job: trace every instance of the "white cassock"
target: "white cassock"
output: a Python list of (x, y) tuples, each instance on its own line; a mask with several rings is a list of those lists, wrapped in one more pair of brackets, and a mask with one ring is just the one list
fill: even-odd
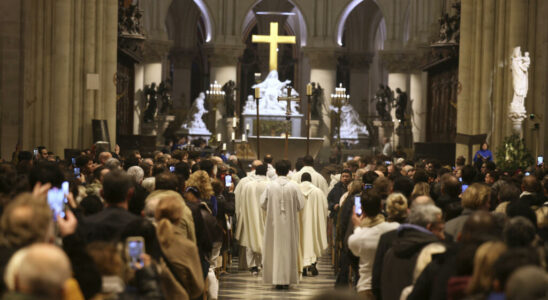
[(305, 200), (305, 204), (304, 209), (300, 212), (301, 228), (301, 243), (303, 259), (303, 266), (307, 267), (315, 263), (322, 254), (323, 250), (328, 247), (326, 226), (328, 215), (328, 203), (327, 198), (323, 192), (318, 188), (314, 186), (311, 182), (306, 181), (299, 184), (300, 189), (304, 196)]
[(304, 198), (297, 184), (291, 181), (285, 176), (279, 176), (276, 180), (272, 181), (267, 187), (261, 197), (261, 206), (266, 212), (266, 216), (263, 253), (263, 281), (267, 284), (281, 285), (298, 284), (299, 280), (299, 273), (301, 266), (299, 249), (300, 245), (300, 236), (299, 211), (303, 209), (304, 205)]
[(248, 181), (242, 189), (239, 201), (240, 203), (238, 207), (238, 218), (241, 222), (238, 238), (240, 245), (246, 247), (247, 265), (249, 267), (258, 267), (261, 263), (261, 258), (263, 243), (265, 220), (265, 211), (261, 207), (260, 198), (267, 186), (269, 182), (266, 176), (259, 175), (255, 175), (254, 180)]
[(236, 229), (234, 235), (234, 236), (236, 240), (240, 240), (241, 233), (242, 227), (242, 219), (241, 219), (239, 214), (240, 210), (240, 205), (242, 197), (242, 193), (243, 189), (246, 184), (255, 180), (255, 171), (252, 171), (247, 174), (247, 176), (241, 179), (236, 186), (234, 191), (235, 197), (235, 205), (236, 225)]
[(312, 180), (312, 184), (319, 188), (327, 197), (328, 193), (328, 186), (327, 182), (324, 177), (313, 168), (314, 167), (308, 166), (304, 166), (300, 171), (296, 173), (292, 176), (292, 180), (298, 183), (300, 183), (302, 174), (307, 173), (311, 175)]

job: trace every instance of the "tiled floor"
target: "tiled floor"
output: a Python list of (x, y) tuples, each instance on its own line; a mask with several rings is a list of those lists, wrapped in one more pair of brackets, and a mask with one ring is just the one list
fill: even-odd
[(228, 274), (221, 276), (219, 290), (219, 299), (300, 299), (308, 299), (326, 290), (333, 290), (335, 279), (330, 257), (326, 255), (319, 260), (317, 267), (319, 271), (319, 275), (315, 277), (303, 277), (298, 285), (291, 286), (289, 290), (276, 290), (273, 286), (263, 284), (261, 274), (258, 276), (253, 276), (250, 272), (237, 270), (238, 262), (235, 257)]

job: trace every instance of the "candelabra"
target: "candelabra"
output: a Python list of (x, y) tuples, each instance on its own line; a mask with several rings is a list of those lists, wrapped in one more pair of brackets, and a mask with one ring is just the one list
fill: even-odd
[(341, 108), (348, 103), (350, 96), (349, 94), (346, 94), (346, 88), (343, 87), (341, 82), (339, 85), (340, 86), (335, 88), (335, 93), (331, 95), (331, 100), (332, 106), (336, 108), (338, 133), (337, 136), (337, 143), (340, 144), (341, 136)]
[(219, 137), (217, 133), (217, 119), (216, 121), (217, 106), (224, 101), (225, 97), (225, 93), (222, 89), (222, 86), (215, 81), (210, 85), (210, 89), (206, 91), (206, 98), (212, 109), (213, 117), (214, 120), (213, 131), (210, 142), (221, 143), (221, 140), (218, 139)]

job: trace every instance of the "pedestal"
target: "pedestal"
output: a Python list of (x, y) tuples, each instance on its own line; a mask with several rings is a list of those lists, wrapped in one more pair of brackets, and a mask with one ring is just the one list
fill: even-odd
[[(287, 121), (285, 116), (275, 115), (264, 115), (260, 114), (260, 125), (261, 129), (260, 132), (261, 138), (264, 136), (270, 136), (277, 137), (282, 136), (285, 132), (285, 126)], [(290, 123), (291, 121), (290, 137), (301, 137), (301, 126), (303, 123), (303, 114), (296, 114), (291, 116)], [(243, 124), (242, 128), (246, 129), (249, 124), (249, 134), (255, 136), (256, 134), (256, 115), (252, 114), (242, 114), (244, 124)]]
[(383, 139), (386, 138), (391, 139), (394, 132), (394, 123), (390, 121), (383, 121), (375, 120), (377, 121), (373, 121), (373, 126), (377, 127), (378, 131), (379, 145), (383, 145)]
[(310, 120), (310, 137), (314, 137), (319, 136), (320, 124), (320, 120)]
[[(271, 154), (275, 160), (284, 159), (285, 137), (262, 137), (261, 135), (260, 140), (261, 155), (266, 154)], [(306, 137), (288, 137), (288, 159), (294, 164), (298, 158), (306, 156)], [(315, 158), (321, 150), (324, 140), (323, 138), (310, 138), (310, 155)], [(254, 153), (249, 157), (256, 157), (257, 141), (256, 137), (252, 136), (248, 137), (249, 149)]]

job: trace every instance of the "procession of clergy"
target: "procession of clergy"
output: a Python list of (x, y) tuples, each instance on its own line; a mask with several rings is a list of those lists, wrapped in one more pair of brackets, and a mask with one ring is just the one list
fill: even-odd
[(328, 215), (328, 204), (327, 199), (328, 185), (326, 179), (313, 169), (314, 159), (308, 155), (303, 159), (304, 167), (297, 172), (290, 172), (290, 167), (285, 161), (279, 161), (272, 167), (272, 158), (267, 155), (263, 161), (257, 160), (252, 163), (251, 172), (239, 182), (235, 190), (235, 209), (237, 221), (235, 237), (239, 242), (241, 247), (245, 247), (245, 254), (240, 256), (240, 260), (245, 259), (247, 266), (254, 276), (262, 273), (264, 283), (276, 285), (276, 289), (287, 289), (290, 284), (298, 284), (301, 273), (314, 276), (318, 274), (315, 264), (322, 253), (328, 246), (326, 226)]

